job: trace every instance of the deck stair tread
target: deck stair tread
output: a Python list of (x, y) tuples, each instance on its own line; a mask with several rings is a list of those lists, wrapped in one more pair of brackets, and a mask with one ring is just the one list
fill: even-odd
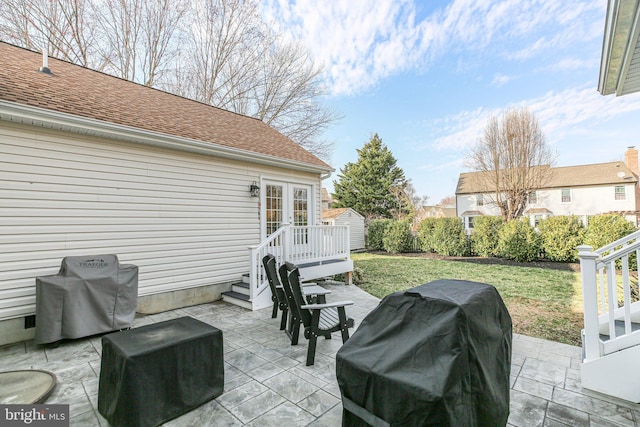
[(346, 261), (346, 258), (341, 258), (337, 259), (331, 259), (314, 262), (308, 263), (297, 264), (298, 269), (304, 268), (330, 264), (335, 263), (342, 262)]
[[(616, 336), (620, 336), (625, 334), (625, 328), (624, 321), (620, 320), (616, 320), (615, 322), (615, 326)], [(631, 325), (632, 329), (632, 333), (638, 330), (640, 330), (640, 323), (636, 323), (632, 322)], [(600, 339), (603, 341), (608, 341), (609, 339), (609, 335), (607, 334), (600, 334)]]
[(228, 292), (223, 292), (222, 295), (226, 296), (240, 300), (249, 301), (249, 296), (244, 294), (239, 293), (234, 291), (226, 291)]

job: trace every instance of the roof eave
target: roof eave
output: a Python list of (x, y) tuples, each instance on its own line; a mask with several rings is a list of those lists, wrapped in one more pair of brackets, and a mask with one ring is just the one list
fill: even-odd
[(293, 170), (323, 174), (332, 174), (333, 168), (267, 155), (240, 149), (223, 146), (215, 143), (191, 139), (108, 122), (26, 105), (9, 101), (0, 100), (0, 121), (7, 121), (105, 138), (142, 144), (224, 158), (233, 160), (246, 161), (264, 165), (282, 167)]
[(631, 67), (634, 52), (638, 43), (640, 10), (638, 0), (608, 0), (602, 48), (598, 86), (598, 91), (603, 95), (615, 94), (619, 96), (636, 90), (625, 90), (624, 86)]

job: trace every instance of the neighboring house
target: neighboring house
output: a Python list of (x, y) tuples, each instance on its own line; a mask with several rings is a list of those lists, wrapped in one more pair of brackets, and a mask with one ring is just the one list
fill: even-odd
[[(606, 213), (618, 213), (623, 215), (629, 220), (637, 224), (638, 206), (638, 150), (631, 146), (625, 153), (625, 161), (564, 167), (550, 168), (550, 179), (547, 185), (532, 192), (529, 197), (528, 205), (523, 214), (534, 227), (539, 221), (553, 215), (574, 215), (579, 217), (586, 223), (588, 216)], [(463, 218), (467, 230), (472, 230), (474, 218), (483, 215), (501, 215), (500, 210), (493, 201), (495, 196), (481, 172), (460, 173), (456, 194), (456, 202), (457, 216)]]
[[(0, 332), (0, 344), (32, 338), (34, 329), (25, 331), (26, 318), (35, 314), (35, 277), (57, 273), (64, 255), (117, 254), (122, 262), (139, 265), (139, 288), (138, 311), (151, 313), (218, 299), (245, 275), (248, 279), (238, 304), (254, 309), (270, 305), (270, 292), (260, 264), (261, 255), (272, 251), (280, 261), (307, 262), (307, 278), (353, 271), (346, 236), (347, 227), (329, 229), (321, 224), (321, 183), (334, 169), (263, 122), (55, 59), (49, 59), (49, 73), (39, 71), (43, 55), (0, 42)], [(318, 254), (317, 240), (345, 242)], [(333, 272), (316, 266), (326, 257), (339, 260)]]
[(327, 209), (322, 211), (322, 220), (323, 224), (332, 226), (345, 225), (349, 225), (350, 245), (351, 250), (361, 249), (365, 248), (365, 232), (364, 217), (351, 208), (335, 208), (333, 209)]
[(331, 196), (326, 188), (322, 188), (321, 191), (321, 197), (322, 209), (323, 211), (329, 209), (331, 209), (333, 204), (333, 200)]
[(443, 218), (447, 217), (456, 218), (456, 210), (455, 206), (447, 206), (433, 205), (431, 206), (423, 206), (416, 210), (416, 214), (415, 214), (412, 227), (415, 232), (418, 229), (420, 222), (426, 218)]

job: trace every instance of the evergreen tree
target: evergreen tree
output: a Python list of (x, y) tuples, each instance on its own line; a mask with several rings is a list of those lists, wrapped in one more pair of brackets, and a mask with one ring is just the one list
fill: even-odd
[(398, 206), (397, 189), (405, 189), (407, 182), (403, 170), (396, 165), (396, 160), (377, 134), (374, 134), (370, 141), (358, 150), (358, 159), (356, 163), (349, 162), (341, 170), (337, 181), (334, 181), (334, 207), (350, 207), (364, 216), (369, 221), (374, 218), (391, 218), (393, 213), (400, 209), (406, 209), (406, 206)]

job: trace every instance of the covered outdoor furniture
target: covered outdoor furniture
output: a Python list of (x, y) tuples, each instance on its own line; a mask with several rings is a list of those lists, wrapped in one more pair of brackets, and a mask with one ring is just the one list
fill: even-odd
[(493, 286), (475, 282), (455, 280), (439, 280), (385, 297), (377, 308), (367, 315), (349, 341), (336, 354), (336, 372), (343, 403), (343, 426), (428, 426), (505, 426), (509, 415), (509, 405), (512, 329), (511, 318), (499, 294)]
[(137, 305), (138, 279), (138, 266), (120, 264), (116, 255), (94, 255), (92, 256), (68, 256), (63, 259), (58, 275), (36, 277), (36, 321), (35, 344), (51, 343), (65, 338), (78, 338), (121, 329), (129, 328), (133, 322)]
[(98, 410), (113, 426), (156, 426), (181, 415), (222, 394), (224, 384), (223, 331), (188, 316), (166, 321), (102, 336), (102, 354), (98, 395)]
[(317, 336), (323, 336), (330, 340), (332, 332), (340, 331), (344, 344), (349, 338), (348, 328), (353, 327), (354, 323), (353, 318), (347, 318), (345, 306), (352, 305), (353, 301), (344, 301), (329, 303), (306, 304), (301, 288), (298, 267), (288, 262), (280, 267), (279, 272), (291, 314), (292, 334), (292, 345), (296, 345), (298, 341), (300, 322), (304, 327), (304, 337), (309, 340), (306, 365), (314, 365)]

